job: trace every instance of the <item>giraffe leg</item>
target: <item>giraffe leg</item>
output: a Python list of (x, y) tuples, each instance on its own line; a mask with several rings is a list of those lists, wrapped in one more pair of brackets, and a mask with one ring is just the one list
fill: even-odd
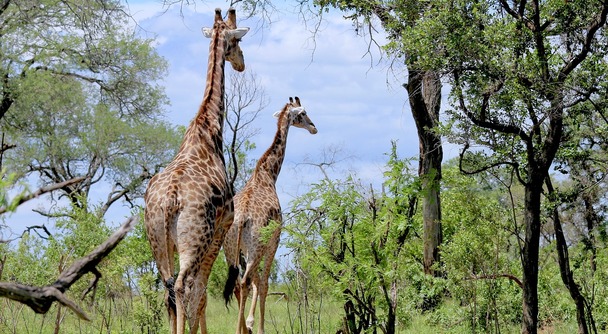
[(246, 324), (247, 328), (251, 331), (253, 331), (253, 328), (255, 320), (255, 311), (258, 299), (258, 293), (259, 275), (257, 272), (252, 275), (253, 276), (252, 285), (252, 294), (251, 292), (252, 298), (250, 308), (248, 316), (246, 320)]
[(278, 246), (280, 235), (280, 231), (274, 233), (269, 245), (268, 244), (268, 249), (265, 255), (263, 267), (261, 271), (261, 275), (258, 279), (258, 283), (259, 307), (259, 312), (260, 314), (258, 328), (258, 334), (264, 334), (265, 313), (265, 309), (266, 299), (268, 292), (268, 282), (273, 262)]
[(175, 326), (177, 334), (185, 333), (185, 320), (186, 320), (184, 307), (183, 302), (183, 293), (177, 293), (178, 289), (176, 287), (176, 322)]
[(145, 223), (146, 231), (155, 261), (165, 289), (165, 304), (169, 320), (171, 333), (177, 333), (177, 326), (176, 301), (174, 287), (175, 280), (173, 279), (175, 245), (172, 238), (168, 236), (166, 226), (172, 222), (174, 217), (169, 214), (163, 215), (153, 209), (161, 206), (157, 203), (148, 203), (145, 215)]
[[(238, 321), (239, 321), (236, 334), (244, 334), (249, 333), (250, 330), (247, 326), (244, 316), (247, 298), (248, 298), (250, 287), (255, 280), (257, 280), (257, 269), (259, 265), (260, 259), (255, 260), (256, 256), (252, 253), (248, 253), (248, 259), (246, 269), (244, 274), (242, 278), (239, 283), (240, 294), (239, 295), (239, 312)], [(256, 298), (254, 294), (252, 305), (255, 309), (255, 300)], [(252, 261), (249, 259), (255, 259)]]
[(197, 333), (199, 325), (199, 317), (202, 309), (206, 303), (206, 287), (200, 270), (199, 263), (192, 261), (188, 261), (187, 255), (180, 258), (180, 271), (175, 286), (176, 311), (177, 323), (177, 333), (180, 334), (184, 333), (186, 320), (190, 329), (190, 333)]
[(206, 290), (208, 283), (208, 279), (214, 263), (222, 246), (229, 228), (232, 222), (232, 215), (228, 215), (218, 214), (216, 217), (216, 227), (211, 244), (203, 258), (200, 267), (200, 275), (202, 284), (204, 291), (201, 297), (201, 302), (198, 314), (199, 321), (201, 330), (201, 334), (207, 334), (206, 320), (206, 316), (207, 294)]
[(245, 306), (249, 292), (249, 288), (245, 281), (244, 277), (240, 283), (239, 282), (240, 287), (239, 288), (239, 292), (240, 292), (238, 297), (239, 303), (238, 323), (237, 324), (236, 334), (244, 334), (249, 333), (245, 324), (244, 313)]
[(206, 319), (206, 310), (207, 298), (206, 293), (205, 293), (202, 300), (201, 299), (201, 303), (198, 316), (199, 322), (199, 326), (201, 330), (201, 334), (207, 334)]
[(177, 333), (180, 334), (185, 333), (187, 321), (191, 333), (196, 333), (199, 325), (198, 320), (198, 307), (200, 304), (201, 299), (199, 295), (200, 287), (195, 283), (198, 278), (186, 271), (187, 272), (180, 271), (175, 287), (176, 307), (177, 329)]
[[(240, 333), (244, 334), (249, 332), (244, 316), (246, 303), (251, 285), (257, 280), (257, 273), (262, 256), (258, 256), (259, 252), (258, 248), (248, 248), (246, 256), (246, 265), (244, 274), (239, 283), (240, 292), (239, 297), (239, 325), (237, 330), (237, 334)], [(254, 292), (252, 306), (255, 307), (256, 298), (257, 292)], [(244, 238), (244, 244), (247, 245), (252, 243), (247, 241), (248, 238)], [(249, 235), (246, 231), (245, 235)]]
[(173, 277), (171, 278), (164, 284), (166, 285), (165, 294), (165, 304), (168, 311), (168, 315), (169, 319), (171, 333), (176, 333), (177, 330), (176, 325), (177, 325), (175, 300), (174, 283)]
[(258, 334), (264, 334), (265, 309), (266, 298), (268, 291), (268, 281), (267, 276), (262, 275), (259, 281), (258, 293), (259, 295), (259, 313)]

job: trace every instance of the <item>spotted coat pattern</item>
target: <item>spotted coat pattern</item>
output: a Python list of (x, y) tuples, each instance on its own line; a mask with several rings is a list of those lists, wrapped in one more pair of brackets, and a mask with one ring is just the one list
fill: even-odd
[[(233, 219), (233, 191), (227, 182), (225, 163), (222, 150), (223, 146), (222, 132), (224, 120), (224, 64), (227, 59), (237, 71), (244, 71), (243, 56), (239, 46), (240, 37), (245, 34), (232, 34), (236, 29), (236, 15), (233, 9), (228, 10), (228, 19), (224, 22), (220, 10), (216, 8), (214, 25), (212, 29), (206, 85), (202, 102), (196, 115), (189, 126), (176, 156), (166, 168), (151, 179), (144, 197), (145, 203), (144, 223), (155, 261), (166, 288), (165, 301), (169, 315), (171, 333), (184, 334), (186, 319), (191, 333), (197, 333), (200, 326), (202, 333), (207, 333), (205, 320), (206, 290), (209, 273)], [(179, 270), (174, 277), (176, 252), (179, 260)]]

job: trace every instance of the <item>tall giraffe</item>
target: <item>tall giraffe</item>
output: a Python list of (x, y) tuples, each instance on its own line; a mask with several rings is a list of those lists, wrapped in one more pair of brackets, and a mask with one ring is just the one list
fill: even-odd
[[(205, 320), (206, 290), (209, 273), (233, 219), (233, 191), (227, 181), (223, 151), (224, 95), (224, 66), (227, 59), (236, 71), (243, 71), (245, 67), (242, 52), (239, 46), (240, 39), (247, 33), (248, 28), (236, 28), (236, 11), (229, 8), (227, 21), (222, 20), (221, 9), (216, 9), (213, 28), (203, 28), (204, 35), (211, 38), (205, 91), (199, 110), (186, 131), (183, 141), (175, 158), (165, 169), (151, 179), (144, 197), (145, 203), (144, 217), (147, 234), (157, 266), (166, 289), (165, 302), (169, 314), (171, 333), (185, 333), (186, 317), (191, 333), (197, 333), (199, 325), (202, 333), (207, 333)], [(179, 254), (179, 270), (177, 278), (173, 277), (175, 252)]]
[[(311, 134), (317, 134), (317, 129), (308, 116), (298, 97), (294, 101), (291, 97), (281, 111), (274, 114), (278, 119), (277, 132), (271, 145), (257, 162), (254, 172), (244, 187), (234, 198), (234, 222), (229, 231), (224, 242), (224, 250), (229, 269), (228, 279), (224, 291), (224, 298), (228, 304), (233, 291), (237, 298), (239, 305), (238, 323), (236, 333), (248, 333), (253, 327), (256, 303), (259, 295), (260, 317), (258, 327), (258, 334), (264, 334), (265, 303), (268, 290), (268, 279), (273, 261), (279, 242), (282, 219), (280, 205), (275, 186), (284, 159), (288, 132), (290, 126), (307, 129)], [(244, 318), (245, 303), (248, 297), (250, 284), (253, 284), (252, 301), (246, 324)], [(246, 263), (245, 271), (238, 283), (240, 254), (243, 253)], [(263, 259), (263, 269), (258, 270)], [(270, 230), (264, 231), (267, 226)]]

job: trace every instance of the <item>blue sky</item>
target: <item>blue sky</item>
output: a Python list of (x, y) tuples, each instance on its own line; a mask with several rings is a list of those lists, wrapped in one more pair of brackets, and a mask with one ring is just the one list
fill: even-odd
[[(339, 158), (348, 158), (337, 165), (337, 176), (347, 170), (355, 172), (362, 180), (379, 184), (391, 140), (398, 140), (400, 154), (405, 157), (417, 155), (418, 140), (404, 89), (400, 86), (404, 79), (398, 80), (389, 70), (387, 61), (376, 63), (380, 58), (378, 51), (372, 47), (373, 60), (367, 55), (369, 39), (356, 34), (351, 23), (337, 13), (326, 16), (313, 43), (313, 35), (298, 15), (289, 13), (290, 9), (285, 9), (281, 16), (275, 15), (271, 26), (260, 28), (260, 20), (256, 18), (238, 21), (238, 27), (252, 27), (241, 43), (248, 71), (253, 71), (260, 81), (269, 101), (267, 108), (260, 113), (252, 126), (259, 129), (259, 134), (252, 138), (258, 147), (251, 155), (258, 158), (269, 145), (276, 130), (276, 121), (271, 114), (281, 108), (290, 96), (299, 96), (309, 115), (320, 131), (314, 136), (301, 129), (290, 129), (285, 160), (277, 185), (283, 205), (321, 176), (315, 169), (301, 164), (306, 161), (320, 162), (325, 151), (339, 149)], [(159, 2), (151, 1), (129, 1), (129, 7), (148, 37), (156, 37), (158, 52), (170, 62), (169, 75), (164, 83), (171, 102), (168, 112), (169, 119), (176, 124), (187, 125), (198, 109), (205, 83), (209, 41), (201, 35), (200, 27), (212, 25), (214, 8), (219, 7), (226, 11), (228, 5), (223, 2), (200, 4), (182, 8), (175, 6), (165, 11)]]
[[(343, 177), (349, 172), (356, 174), (363, 184), (380, 185), (391, 140), (397, 140), (400, 157), (415, 157), (418, 152), (418, 141), (405, 90), (400, 86), (405, 80), (405, 73), (390, 71), (388, 59), (378, 62), (381, 58), (377, 48), (369, 46), (369, 38), (357, 35), (351, 23), (336, 12), (326, 15), (315, 37), (300, 17), (288, 7), (272, 17), (272, 24), (262, 27), (260, 18), (243, 19), (237, 11), (238, 26), (252, 28), (241, 42), (247, 69), (257, 76), (268, 99), (268, 104), (251, 125), (260, 130), (252, 139), (258, 147), (250, 155), (256, 159), (268, 148), (276, 131), (276, 119), (271, 115), (283, 106), (290, 96), (299, 96), (319, 131), (315, 136), (304, 130), (295, 128), (290, 129), (284, 164), (277, 183), (277, 190), (284, 210), (293, 198), (307, 190), (307, 186), (323, 177), (319, 170), (303, 163), (327, 161), (322, 157), (336, 150), (338, 162), (332, 172), (331, 177)], [(197, 6), (173, 7), (166, 10), (159, 1), (128, 1), (128, 6), (144, 36), (155, 39), (158, 53), (167, 59), (170, 71), (163, 83), (171, 103), (167, 108), (167, 119), (174, 124), (187, 126), (198, 109), (203, 94), (208, 58), (209, 40), (202, 35), (200, 27), (212, 25), (214, 9), (218, 7), (226, 11), (227, 2), (197, 2)], [(30, 210), (50, 204), (42, 199), (27, 203), (19, 208), (18, 213), (8, 218), (13, 229), (19, 231), (21, 227), (43, 223), (40, 216)], [(116, 203), (108, 218), (115, 223), (122, 223), (132, 212), (121, 203)], [(446, 158), (456, 154), (444, 148)], [(226, 66), (227, 77), (233, 69)], [(378, 33), (377, 37), (382, 43), (382, 35)], [(103, 199), (108, 194), (99, 192)]]

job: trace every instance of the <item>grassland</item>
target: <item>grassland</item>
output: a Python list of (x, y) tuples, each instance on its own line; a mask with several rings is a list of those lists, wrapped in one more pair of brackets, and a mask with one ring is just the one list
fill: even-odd
[[(111, 334), (168, 333), (168, 324), (164, 310), (158, 320), (159, 326), (142, 326), (142, 320), (137, 318), (137, 305), (139, 301), (135, 298), (131, 300), (110, 300), (85, 307), (91, 321), (82, 321), (62, 307), (58, 318), (58, 309), (56, 305), (45, 315), (36, 314), (25, 306), (5, 299), (0, 299), (0, 334), (55, 334), (55, 321), (60, 320), (59, 333), (72, 334), (83, 334), (106, 333)], [(309, 312), (304, 312), (304, 306), (294, 301), (287, 300), (282, 296), (269, 296), (267, 304), (266, 333), (288, 334), (305, 333), (334, 334), (340, 326), (342, 311), (341, 304), (334, 302), (314, 301), (308, 305)], [(439, 322), (437, 314), (418, 314), (404, 323), (400, 323), (397, 330), (398, 334), (428, 334), (445, 333), (454, 334), (475, 333), (463, 322), (450, 323), (449, 321)], [(207, 311), (207, 323), (210, 334), (234, 333), (238, 310), (234, 301), (227, 309), (222, 300), (210, 296)], [(575, 333), (577, 328), (575, 323), (556, 323), (541, 329), (538, 333), (549, 334), (558, 334)], [(519, 333), (519, 327), (515, 325), (510, 328), (500, 328), (501, 333)], [(447, 305), (446, 313), (457, 312), (456, 305)]]

